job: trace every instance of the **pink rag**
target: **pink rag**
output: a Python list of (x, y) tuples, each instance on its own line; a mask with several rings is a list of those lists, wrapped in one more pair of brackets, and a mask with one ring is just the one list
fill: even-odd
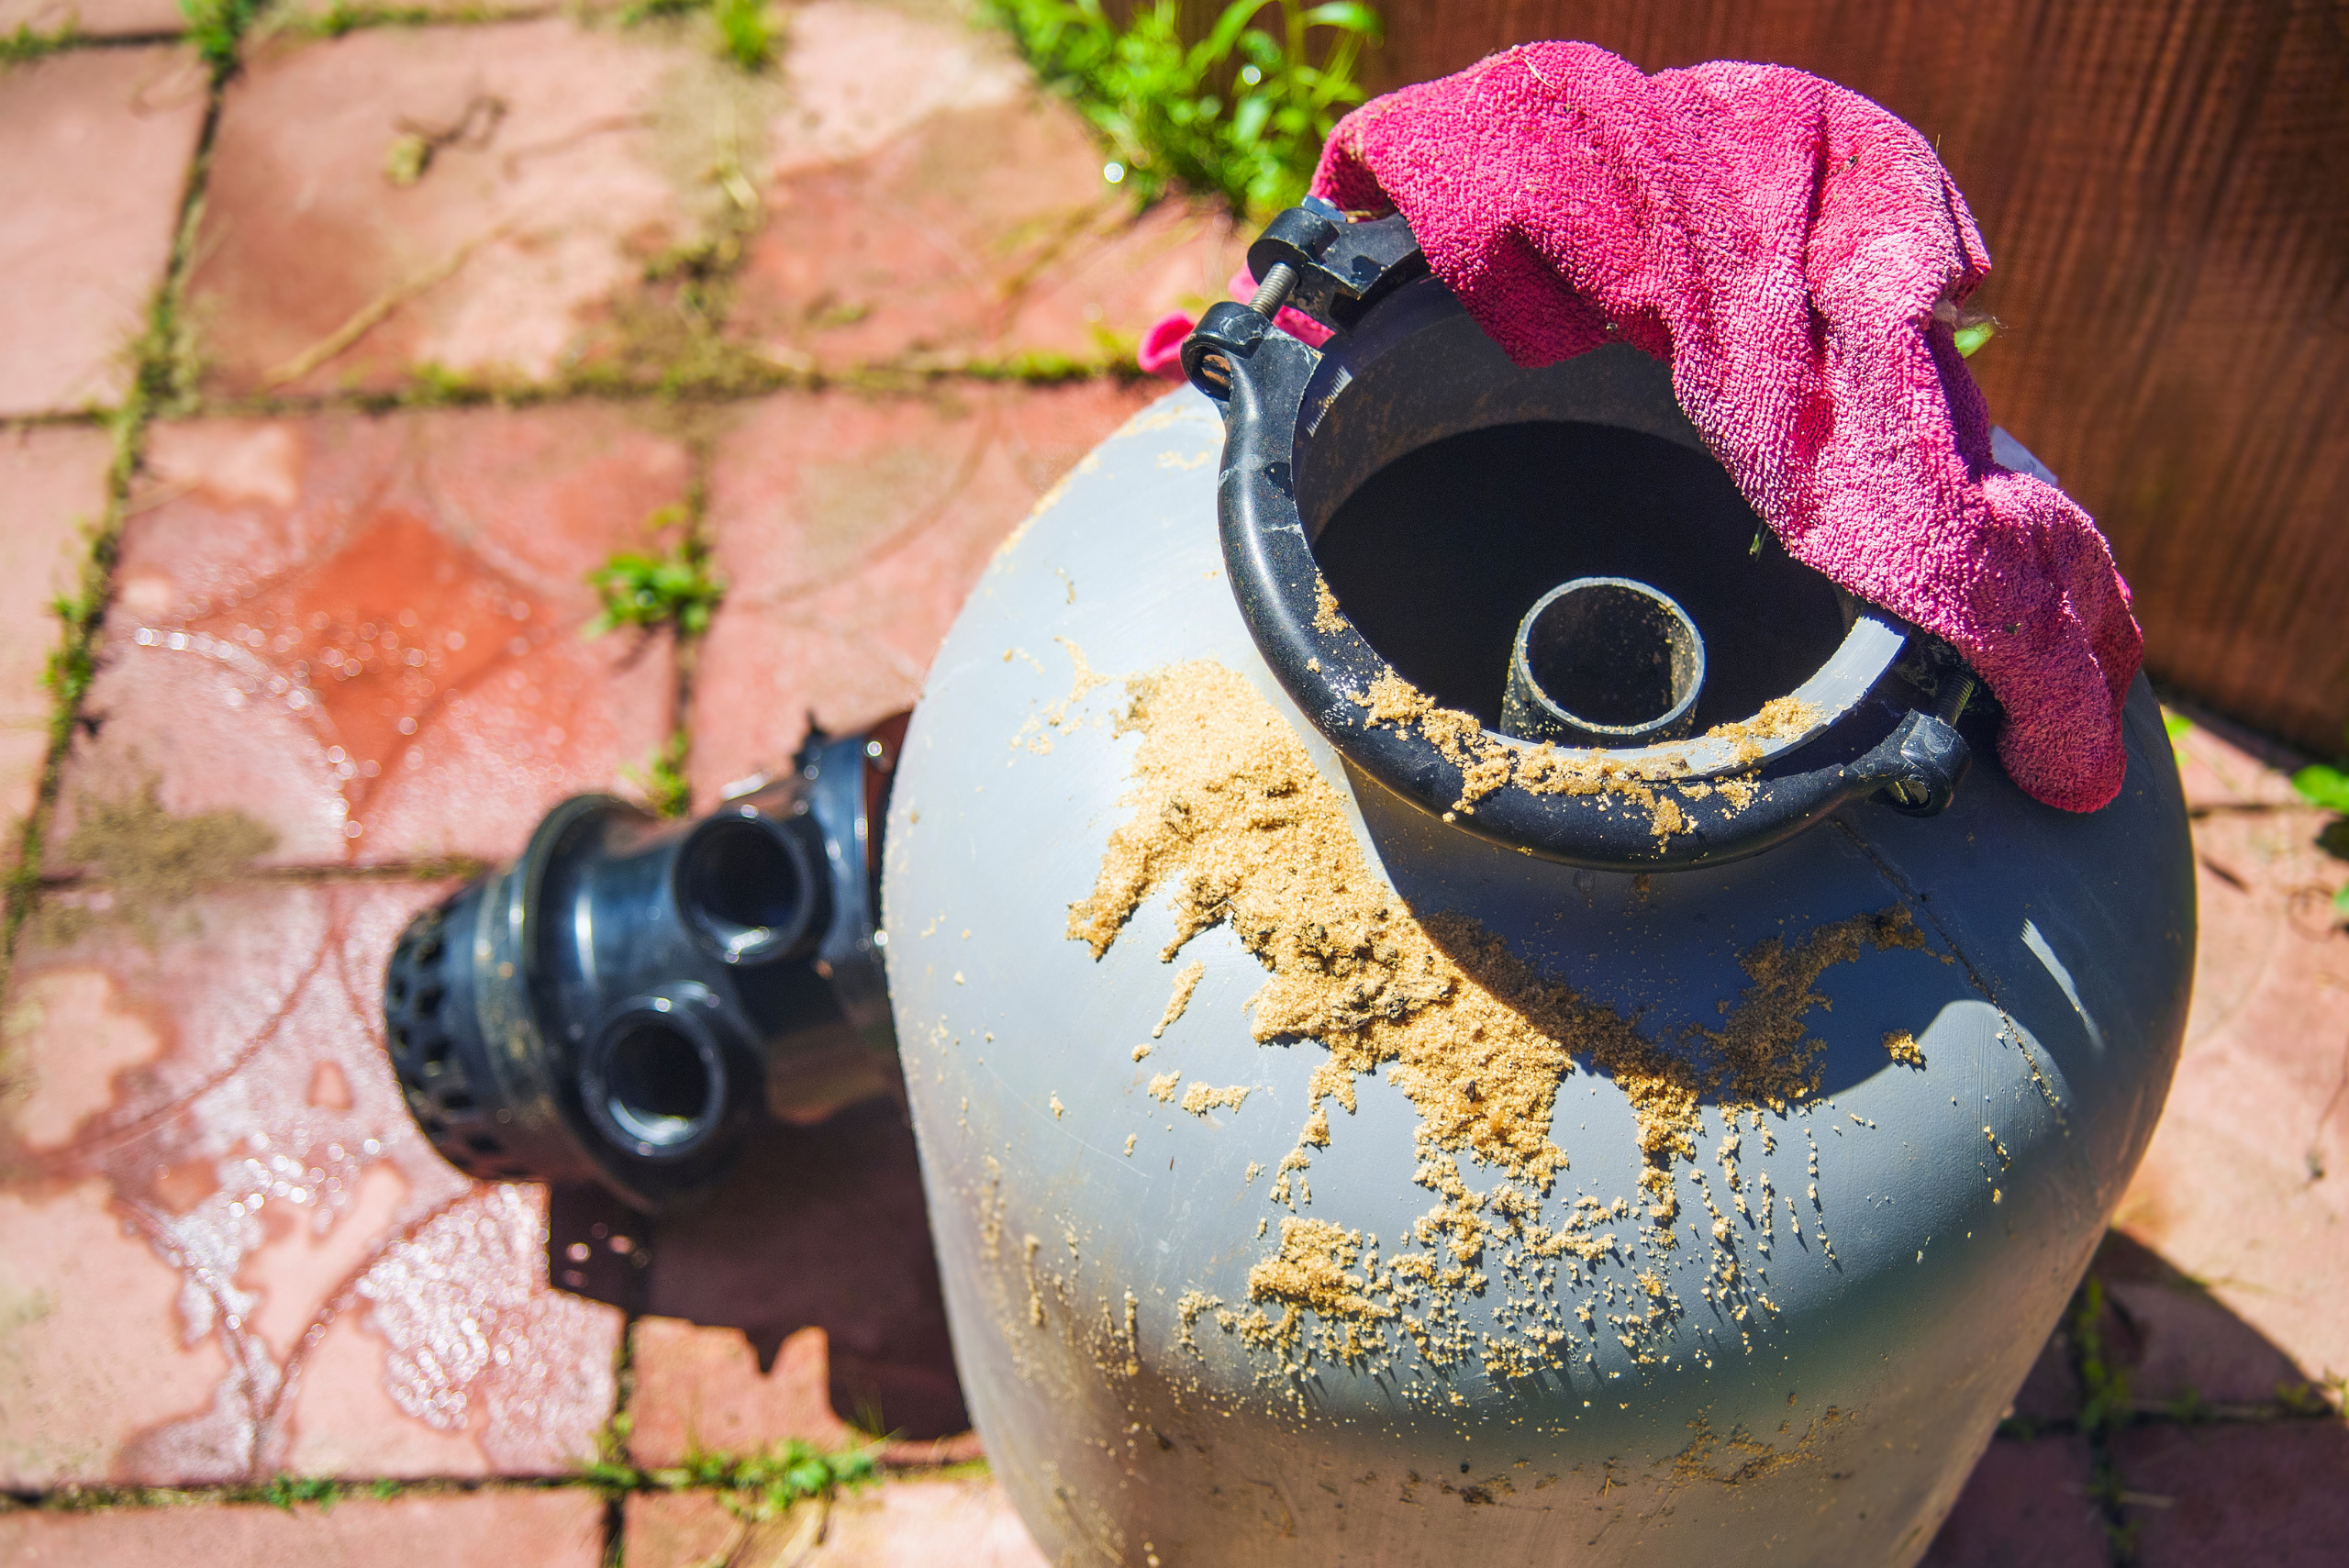
[(1314, 189), (1346, 210), (1402, 211), (1431, 265), (1483, 328), (1521, 365), (1552, 363), (1620, 338), (1670, 363), (1677, 400), (1742, 492), (1797, 560), (1955, 645), (2006, 708), (1998, 756), (2017, 785), (2047, 805), (2087, 812), (2113, 799), (2126, 773), (2121, 710), (2142, 659), (2142, 638), (2106, 542), (2085, 513), (2055, 486), (1994, 462), (1985, 404), (1954, 347), (1951, 317), (1989, 269), (1988, 255), (1963, 199), (1920, 134), (1869, 99), (1789, 68), (1723, 61), (1651, 75), (1590, 44), (1547, 41), (1496, 55), (1456, 75), (1376, 98), (1341, 120), (1327, 144)]

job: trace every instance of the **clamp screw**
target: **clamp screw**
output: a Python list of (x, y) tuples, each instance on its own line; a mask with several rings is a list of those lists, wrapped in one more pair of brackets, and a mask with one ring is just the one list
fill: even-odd
[(1297, 272), (1289, 262), (1277, 262), (1269, 269), (1250, 302), (1250, 308), (1267, 319), (1273, 318), (1286, 302), (1297, 281)]
[(1972, 674), (1962, 671), (1953, 674), (1944, 684), (1933, 716), (1943, 723), (1954, 726), (1977, 689), (1977, 683)]

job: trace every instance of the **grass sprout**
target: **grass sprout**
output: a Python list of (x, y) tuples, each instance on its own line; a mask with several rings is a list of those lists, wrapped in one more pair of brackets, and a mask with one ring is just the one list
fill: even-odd
[[(618, 551), (586, 575), (601, 600), (601, 611), (582, 630), (583, 637), (596, 638), (624, 626), (650, 630), (670, 626), (690, 638), (706, 631), (714, 609), (725, 594), (726, 584), (711, 572), (705, 550), (689, 536), (662, 553)], [(681, 524), (685, 517), (680, 508), (664, 508), (651, 520), (655, 531)]]
[(1220, 195), (1242, 217), (1261, 217), (1295, 203), (1306, 193), (1324, 140), (1340, 116), (1365, 95), (1354, 74), (1363, 49), (1381, 41), (1384, 27), (1376, 11), (1357, 0), (1308, 6), (1301, 0), (1231, 0), (1202, 39), (1187, 44), (1182, 37), (1178, 0), (1137, 5), (1123, 28), (1106, 17), (1099, 0), (985, 0), (987, 12), (1008, 32), (1047, 85), (1065, 95), (1093, 125), (1112, 155), (1104, 178), (1129, 186), (1144, 205), (1175, 186)]

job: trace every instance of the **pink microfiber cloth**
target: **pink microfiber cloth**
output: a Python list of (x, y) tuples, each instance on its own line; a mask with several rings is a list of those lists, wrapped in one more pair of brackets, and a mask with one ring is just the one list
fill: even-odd
[(1954, 311), (1988, 272), (1988, 255), (1963, 199), (1920, 134), (1871, 101), (1802, 72), (1730, 61), (1648, 74), (1586, 43), (1528, 45), (1368, 103), (1339, 123), (1325, 150), (1314, 189), (1344, 209), (1403, 212), (1434, 271), (1518, 364), (1540, 366), (1621, 339), (1670, 363), (1677, 401), (1742, 492), (1797, 560), (1955, 645), (2007, 710), (1998, 756), (2020, 787), (2052, 806), (2093, 811), (2117, 795), (2126, 770), (2121, 709), (2142, 659), (2142, 639), (2106, 542), (2085, 513), (2054, 485), (1995, 462), (1984, 403), (1953, 342)]

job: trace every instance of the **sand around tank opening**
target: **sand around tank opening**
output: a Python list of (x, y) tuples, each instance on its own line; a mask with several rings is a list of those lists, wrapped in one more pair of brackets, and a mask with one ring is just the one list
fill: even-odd
[[(1092, 894), (1070, 906), (1066, 934), (1103, 956), (1144, 899), (1163, 891), (1176, 923), (1163, 962), (1204, 929), (1225, 924), (1269, 973), (1250, 1010), (1257, 1040), (1312, 1040), (1329, 1051), (1310, 1076), (1308, 1116), (1269, 1194), (1292, 1207), (1309, 1199), (1310, 1151), (1332, 1140), (1327, 1101), (1353, 1111), (1357, 1078), (1383, 1068), (1417, 1110), (1417, 1178), (1438, 1200), (1383, 1256), (1378, 1240), (1318, 1219), (1285, 1218), (1277, 1248), (1249, 1273), (1251, 1309), (1218, 1313), (1221, 1326), (1275, 1353), (1282, 1372), (1295, 1372), (1315, 1351), (1357, 1365), (1387, 1356), (1391, 1326), (1438, 1367), (1478, 1357), (1495, 1373), (1522, 1373), (1598, 1330), (1589, 1301), (1568, 1325), (1556, 1300), (1508, 1300), (1509, 1338), (1470, 1333), (1456, 1310), (1460, 1296), (1485, 1292), (1491, 1260), (1544, 1297), (1559, 1265), (1675, 1247), (1675, 1160), (1695, 1162), (1701, 1102), (1714, 1100), (1724, 1120), (1724, 1170), (1745, 1211), (1732, 1161), (1738, 1118), (1804, 1108), (1820, 1092), (1822, 1041), (1805, 1036), (1818, 975), (1867, 950), (1926, 945), (1899, 906), (1755, 945), (1740, 961), (1753, 984), (1720, 1006), (1721, 1022), (1663, 1043), (1618, 1013), (1532, 970), (1496, 934), (1456, 914), (1415, 915), (1372, 870), (1352, 833), (1339, 792), (1319, 773), (1292, 728), (1240, 674), (1214, 662), (1189, 662), (1129, 678), (1118, 731), (1140, 730), (1127, 822), (1111, 832)], [(1633, 1106), (1642, 1162), (1641, 1203), (1578, 1197), (1556, 1225), (1542, 1222), (1542, 1201), (1568, 1158), (1550, 1136), (1557, 1092), (1579, 1060), (1610, 1075)], [(1643, 1362), (1683, 1307), (1653, 1273), (1634, 1311), (1606, 1315), (1618, 1338)], [(1721, 1250), (1705, 1290), (1744, 1321), (1749, 1307), (1770, 1307), (1740, 1267), (1727, 1218), (1706, 1195)], [(1461, 1157), (1500, 1178), (1487, 1192), (1470, 1188)], [(1152, 1096), (1171, 1103), (1179, 1076), (1169, 1072), (1149, 1084)]]
[[(1536, 795), (1616, 796), (1647, 812), (1650, 830), (1659, 841), (1696, 828), (1679, 803), (1720, 794), (1735, 812), (1744, 810), (1760, 790), (1752, 776), (1702, 780), (1690, 778), (1691, 765), (1679, 754), (1633, 762), (1599, 751), (1558, 748), (1547, 740), (1522, 750), (1488, 732), (1475, 714), (1444, 706), (1389, 668), (1352, 700), (1367, 712), (1368, 724), (1414, 729), (1463, 774), (1452, 812), (1473, 815), (1477, 802), (1510, 785)], [(1751, 768), (1764, 761), (1767, 744), (1798, 738), (1818, 726), (1821, 711), (1811, 703), (1788, 695), (1770, 700), (1752, 718), (1712, 726), (1702, 739), (1730, 742), (1738, 767)], [(1327, 584), (1317, 576), (1316, 629), (1332, 633), (1347, 624)]]

